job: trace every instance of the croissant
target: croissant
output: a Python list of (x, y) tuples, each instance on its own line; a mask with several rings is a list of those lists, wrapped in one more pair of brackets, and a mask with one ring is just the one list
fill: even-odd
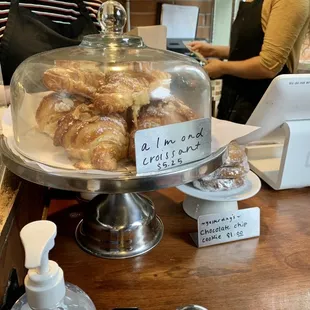
[(154, 69), (153, 67), (153, 63), (151, 62), (133, 62), (132, 67), (133, 65), (133, 71), (145, 73), (151, 75), (151, 76), (159, 81), (160, 81), (160, 86), (168, 88), (170, 88), (171, 79), (171, 75), (169, 73), (159, 70)]
[(135, 162), (135, 146), (134, 139), (136, 131), (144, 129), (152, 128), (166, 125), (178, 123), (192, 120), (197, 119), (197, 117), (193, 110), (187, 106), (180, 100), (172, 96), (161, 100), (153, 101), (150, 105), (144, 106), (140, 111), (136, 126), (132, 130), (130, 134), (129, 151), (129, 158)]
[(129, 71), (146, 73), (151, 75), (159, 79), (164, 80), (170, 80), (171, 77), (169, 73), (154, 69), (153, 64), (154, 63), (145, 61), (139, 62), (134, 61), (132, 62), (128, 62), (122, 65), (121, 64), (123, 71)]
[(79, 69), (71, 68), (71, 69), (59, 67), (55, 67), (48, 70), (44, 72), (43, 78), (43, 82), (46, 87), (51, 90), (58, 92), (64, 92), (72, 94), (79, 95), (89, 98), (92, 98), (94, 94), (101, 84), (105, 77), (104, 74), (99, 72), (85, 71)]
[(55, 60), (55, 64), (57, 68), (58, 67), (69, 69), (78, 69), (84, 71), (92, 71), (92, 72), (96, 71), (100, 71), (99, 67), (99, 63), (94, 61), (86, 61), (62, 60)]
[(37, 110), (35, 115), (38, 126), (40, 131), (47, 134), (53, 138), (54, 136), (59, 119), (71, 111), (80, 104), (84, 103), (88, 103), (87, 99), (80, 97), (65, 95), (56, 93), (52, 93), (44, 97), (41, 102)]
[(100, 116), (92, 105), (88, 105), (82, 104), (63, 117), (58, 123), (54, 138), (54, 145), (64, 147), (71, 158), (77, 161), (75, 165), (78, 169), (92, 168), (109, 171), (113, 171), (117, 169), (119, 161), (127, 157), (129, 140), (126, 121), (122, 116), (116, 114), (104, 117)]
[(125, 61), (127, 62), (119, 62), (115, 63), (107, 64), (106, 63), (103, 69), (105, 73), (110, 72), (127, 72), (131, 71), (136, 72), (148, 72), (153, 70), (153, 63), (151, 62), (143, 61), (145, 62), (129, 61), (131, 62)]
[(150, 95), (152, 91), (159, 87), (164, 79), (169, 79), (170, 75), (161, 71), (161, 75), (157, 71), (141, 72), (131, 71), (127, 72), (110, 72), (105, 75), (105, 84), (100, 87), (94, 97), (94, 105), (102, 114), (117, 113), (123, 112), (131, 106), (133, 113), (133, 120), (135, 124), (137, 121), (137, 116), (141, 107), (150, 103)]
[(146, 79), (140, 78), (134, 73), (125, 72), (111, 72), (106, 74), (105, 85), (103, 85), (98, 89), (98, 93), (94, 97), (94, 105), (104, 114), (119, 112), (123, 112), (134, 104), (143, 105), (149, 103), (149, 89), (150, 83)]

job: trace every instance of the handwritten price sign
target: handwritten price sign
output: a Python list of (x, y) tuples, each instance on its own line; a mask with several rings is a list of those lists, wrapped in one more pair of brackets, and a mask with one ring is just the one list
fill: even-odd
[(205, 215), (198, 217), (198, 234), (196, 233), (191, 235), (198, 247), (203, 247), (223, 243), (252, 238), (260, 235), (260, 209), (256, 207), (257, 208), (251, 208), (235, 211), (237, 212), (230, 212), (215, 214)]
[(201, 119), (192, 121), (137, 131), (135, 138), (136, 166), (138, 175), (152, 172), (156, 172), (175, 167), (202, 159), (210, 155), (211, 151), (211, 119)]

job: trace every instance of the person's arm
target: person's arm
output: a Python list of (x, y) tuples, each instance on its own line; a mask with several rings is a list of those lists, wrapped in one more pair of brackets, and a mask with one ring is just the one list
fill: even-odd
[(297, 39), (305, 28), (308, 29), (310, 4), (309, 5), (309, 0), (273, 0), (272, 6), (265, 32), (264, 41), (260, 55), (261, 65), (277, 74), (279, 73), (287, 62), (289, 55), (292, 51)]
[(264, 67), (261, 63), (261, 56), (256, 56), (258, 57), (251, 58), (244, 61), (221, 61), (217, 59), (210, 59), (204, 67), (205, 70), (207, 71), (210, 78), (215, 79), (219, 78), (224, 75), (230, 75), (246, 79), (261, 79), (272, 78), (276, 76), (276, 73)]
[(274, 78), (277, 74), (277, 72), (267, 69), (261, 62), (261, 57), (257, 56), (243, 61), (232, 61), (222, 62), (222, 68), (223, 74), (231, 75), (242, 78), (247, 79), (259, 79)]
[(205, 57), (214, 57), (223, 59), (227, 59), (228, 58), (230, 49), (229, 46), (219, 46), (213, 45), (203, 41), (195, 41), (190, 43), (189, 42), (188, 46), (191, 50), (195, 52), (196, 51), (200, 53)]
[(230, 51), (230, 47), (228, 46), (213, 46), (214, 51), (214, 55), (211, 57), (215, 57), (223, 59), (228, 59)]
[[(296, 41), (304, 27), (307, 27), (306, 23), (308, 22), (309, 14), (309, 0), (273, 0), (270, 15), (266, 27), (263, 45), (260, 53), (259, 58), (253, 58), (245, 61), (239, 64), (239, 68), (235, 68), (237, 64), (228, 64), (228, 70), (236, 73), (236, 76), (252, 79), (267, 78), (273, 78), (280, 72), (286, 63)], [(252, 70), (254, 71), (246, 73), (245, 70)]]
[(211, 60), (205, 67), (211, 78), (217, 78), (226, 74), (247, 79), (257, 79), (274, 78), (282, 69), (286, 63), (289, 56), (297, 39), (308, 22), (309, 12), (309, 0), (273, 0), (272, 10), (270, 14), (265, 33), (263, 46), (259, 56), (242, 61), (234, 61), (222, 62)]

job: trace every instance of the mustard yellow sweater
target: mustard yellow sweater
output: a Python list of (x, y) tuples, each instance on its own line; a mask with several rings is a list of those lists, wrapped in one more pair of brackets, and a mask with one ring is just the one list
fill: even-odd
[[(301, 48), (308, 30), (310, 18), (310, 0), (264, 0), (262, 12), (262, 26), (265, 34), (264, 41), (260, 55), (262, 65), (275, 72), (279, 72), (286, 63), (291, 73), (296, 72), (298, 66)], [(252, 0), (246, 0), (250, 2)]]

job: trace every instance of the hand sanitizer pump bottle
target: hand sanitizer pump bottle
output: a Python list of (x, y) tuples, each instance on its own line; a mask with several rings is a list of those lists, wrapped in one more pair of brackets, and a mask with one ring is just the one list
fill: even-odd
[(63, 270), (59, 267), (57, 263), (48, 259), (49, 252), (54, 246), (54, 241), (57, 231), (56, 225), (49, 221), (36, 221), (27, 225), (21, 230), (20, 235), (25, 251), (25, 267), (29, 270), (25, 280), (26, 293), (16, 302), (12, 309), (17, 310), (68, 310), (72, 309), (77, 310), (97, 310), (89, 297), (81, 289), (74, 285), (64, 282), (64, 275)]

